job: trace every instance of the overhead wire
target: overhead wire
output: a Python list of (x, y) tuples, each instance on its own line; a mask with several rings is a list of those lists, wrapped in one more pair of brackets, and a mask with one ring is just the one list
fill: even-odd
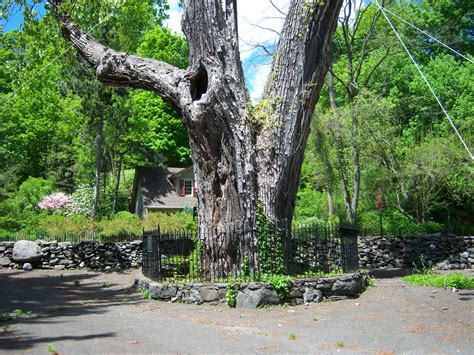
[(404, 19), (396, 14), (390, 10), (380, 5), (379, 6), (379, 7), (384, 9), (384, 10), (404, 23), (415, 29), (421, 33), (427, 36), (459, 56), (472, 63), (474, 63), (474, 60), (466, 56), (460, 52), (441, 41), (436, 38), (428, 32), (422, 29), (421, 29), (412, 23)]
[(467, 151), (471, 159), (474, 160), (474, 156), (468, 146), (461, 134), (455, 125), (449, 114), (431, 85), (424, 73), (411, 53), (393, 24), (390, 19), (385, 12), (383, 7), (379, 4), (378, 0), (374, 0), (374, 1), (384, 16), (397, 37), (400, 42), (418, 70), (428, 87), (438, 103), (448, 120), (457, 135)]

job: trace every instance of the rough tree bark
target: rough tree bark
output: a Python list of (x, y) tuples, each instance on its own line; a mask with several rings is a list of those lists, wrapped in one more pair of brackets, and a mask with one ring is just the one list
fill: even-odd
[[(188, 132), (198, 190), (199, 212), (199, 231), (208, 255), (208, 263), (221, 265), (220, 274), (230, 272), (233, 265), (246, 254), (241, 244), (252, 245), (254, 233), (232, 234), (229, 230), (247, 230), (255, 225), (256, 198), (262, 198), (266, 215), (277, 223), (286, 220), (291, 223), (305, 144), (309, 133), (310, 120), (324, 79), (327, 56), (342, 0), (292, 0), (274, 60), (272, 69), (261, 104), (252, 106), (244, 80), (238, 45), (235, 1), (205, 0), (185, 0), (182, 27), (188, 41), (190, 57), (188, 70), (181, 70), (163, 62), (115, 51), (98, 43), (76, 26), (69, 16), (56, 7), (57, 18), (62, 25), (63, 34), (97, 71), (97, 78), (104, 83), (134, 87), (153, 91), (174, 106), (180, 114)], [(51, 0), (57, 6), (60, 0)]]

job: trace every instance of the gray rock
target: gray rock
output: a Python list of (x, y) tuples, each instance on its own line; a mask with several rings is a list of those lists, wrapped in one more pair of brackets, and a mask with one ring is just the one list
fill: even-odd
[(195, 290), (196, 289), (192, 289), (190, 290), (183, 290), (182, 293), (181, 297), (181, 301), (187, 303), (194, 303), (201, 304), (203, 303), (203, 299), (202, 299), (200, 294), (199, 291)]
[(276, 291), (267, 288), (263, 288), (258, 290), (249, 290), (247, 288), (237, 293), (236, 306), (244, 308), (257, 308), (264, 305), (273, 305), (280, 304), (280, 300), (277, 295)]
[(199, 291), (199, 293), (201, 297), (204, 302), (210, 302), (215, 301), (219, 299), (219, 294), (217, 291), (217, 290), (209, 288), (200, 288)]
[(65, 265), (55, 265), (54, 268), (54, 270), (63, 270), (65, 269)]
[(31, 241), (22, 240), (15, 243), (13, 249), (12, 254), (12, 258), (14, 261), (26, 263), (24, 262), (32, 262), (39, 261), (42, 256), (41, 249), (36, 243)]
[(176, 296), (177, 292), (177, 288), (169, 285), (154, 284), (149, 286), (151, 287), (149, 288), (151, 296), (153, 299), (157, 299), (166, 300)]
[(314, 302), (313, 301), (315, 297), (314, 290), (313, 288), (306, 287), (303, 295), (303, 299), (304, 303)]
[(31, 264), (29, 263), (24, 263), (22, 269), (23, 267), (23, 270), (31, 271), (33, 268)]
[(83, 260), (79, 265), (80, 268), (84, 268), (86, 265), (86, 264)]
[(338, 280), (334, 283), (332, 288), (331, 290), (332, 294), (340, 296), (355, 296), (362, 291), (363, 287), (361, 279), (357, 278), (358, 279), (352, 279), (343, 281), (339, 280)]
[(469, 252), (463, 252), (461, 255), (462, 257), (467, 259), (468, 257), (469, 259), (470, 254), (469, 256)]
[(0, 258), (0, 265), (4, 267), (8, 267), (11, 263), (11, 261), (9, 257), (3, 256), (5, 257)]
[(323, 292), (320, 290), (307, 287), (303, 295), (303, 299), (304, 303), (316, 302), (318, 303), (323, 301), (324, 297)]

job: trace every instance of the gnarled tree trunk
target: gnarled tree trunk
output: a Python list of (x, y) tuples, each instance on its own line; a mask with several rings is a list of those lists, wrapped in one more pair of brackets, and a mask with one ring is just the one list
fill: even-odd
[[(101, 45), (75, 25), (68, 15), (57, 11), (58, 18), (62, 25), (63, 34), (96, 69), (98, 79), (105, 83), (142, 88), (154, 91), (175, 107), (180, 114), (188, 132), (198, 190), (200, 235), (208, 252), (207, 262), (212, 266), (219, 263), (220, 267), (213, 276), (230, 273), (255, 244), (255, 234), (249, 230), (255, 225), (256, 203), (258, 197), (262, 199), (266, 215), (277, 223), (287, 220), (287, 226), (291, 222), (305, 145), (309, 132), (309, 124), (324, 79), (327, 56), (342, 0), (311, 1), (305, 0), (292, 0), (263, 98), (259, 105), (252, 106), (244, 80), (238, 45), (235, 1), (203, 0), (185, 0), (182, 26), (188, 41), (190, 57), (188, 70), (181, 70), (163, 62), (118, 52)], [(244, 233), (228, 233), (236, 230)]]

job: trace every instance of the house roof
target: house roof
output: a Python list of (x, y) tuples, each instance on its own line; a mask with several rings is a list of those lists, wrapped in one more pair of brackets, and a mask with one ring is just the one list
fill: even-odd
[(171, 174), (168, 178), (170, 181), (175, 178), (180, 178), (186, 175), (190, 172), (194, 175), (193, 168), (192, 164), (190, 167), (184, 168), (168, 168), (171, 169), (179, 169), (179, 170)]
[(178, 168), (174, 167), (162, 168), (145, 168), (141, 167), (136, 169), (136, 175), (135, 177), (143, 197), (144, 207), (150, 209), (182, 209), (187, 206), (190, 207), (195, 207), (197, 204), (197, 199), (192, 196), (180, 196), (176, 193), (175, 188), (170, 178), (189, 168)]

